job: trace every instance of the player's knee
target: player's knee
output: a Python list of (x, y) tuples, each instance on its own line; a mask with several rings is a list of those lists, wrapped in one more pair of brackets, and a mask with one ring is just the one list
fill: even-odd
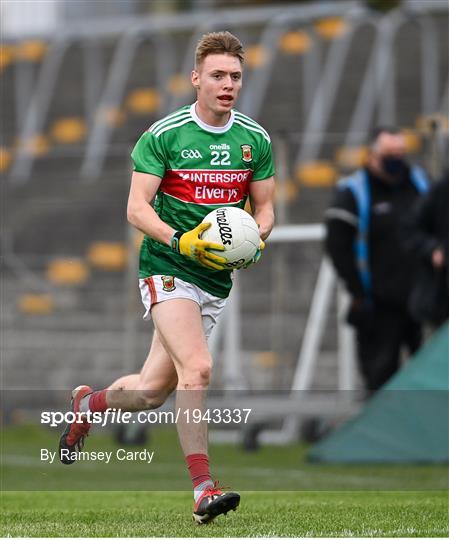
[(199, 379), (201, 385), (208, 386), (210, 381), (211, 375), (211, 365), (201, 367), (198, 371), (198, 375)]
[(212, 368), (210, 361), (204, 361), (191, 367), (183, 373), (183, 385), (187, 388), (204, 388), (208, 386), (210, 381)]

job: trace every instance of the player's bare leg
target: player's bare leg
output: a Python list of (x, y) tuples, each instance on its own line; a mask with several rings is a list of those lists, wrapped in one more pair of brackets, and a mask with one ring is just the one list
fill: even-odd
[[(159, 407), (176, 387), (177, 383), (177, 374), (173, 362), (158, 338), (157, 332), (154, 332), (151, 348), (142, 370), (138, 376), (134, 375), (123, 377), (111, 385), (112, 389), (107, 389), (94, 393), (89, 386), (80, 386), (73, 391), (71, 407), (73, 412), (77, 413), (98, 412), (104, 412), (109, 408), (116, 408), (131, 412)], [(91, 425), (85, 419), (82, 423), (73, 422), (67, 425), (60, 439), (59, 448), (59, 454), (61, 461), (65, 464), (71, 464), (75, 462), (74, 454), (82, 449), (84, 444), (84, 439), (88, 434)]]
[(212, 360), (204, 333), (200, 309), (197, 303), (188, 299), (174, 299), (154, 305), (152, 309), (152, 317), (163, 346), (173, 360), (178, 376), (176, 407), (179, 411), (177, 427), (178, 435), (191, 475), (194, 488), (195, 503), (193, 517), (199, 523), (205, 523), (212, 520), (218, 515), (235, 509), (239, 505), (240, 497), (237, 493), (222, 493), (211, 480), (208, 458), (207, 421), (192, 422), (193, 411), (204, 413), (206, 397), (212, 368)]
[(191, 411), (198, 409), (203, 410), (212, 367), (212, 361), (203, 329), (200, 308), (196, 302), (186, 299), (176, 299), (156, 304), (152, 309), (152, 318), (166, 350), (172, 358), (176, 368), (178, 376), (176, 407), (188, 413), (179, 415), (178, 430), (181, 445), (185, 455), (196, 453), (207, 453), (207, 423), (203, 422), (196, 423), (188, 422)]
[(127, 375), (121, 377), (113, 382), (108, 388), (108, 390), (132, 390), (136, 389), (140, 379), (140, 373), (133, 374)]
[(131, 411), (136, 411), (156, 408), (163, 404), (176, 387), (178, 378), (173, 361), (162, 344), (156, 330), (153, 335), (152, 343), (148, 356), (140, 373), (121, 377), (109, 386), (106, 393), (106, 399), (108, 407)]

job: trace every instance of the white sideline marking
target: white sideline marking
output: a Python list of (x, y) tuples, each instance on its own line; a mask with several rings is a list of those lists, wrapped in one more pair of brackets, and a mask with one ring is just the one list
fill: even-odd
[[(297, 469), (283, 469), (256, 467), (245, 467), (245, 476), (252, 476), (257, 478), (264, 477), (275, 477), (287, 480), (293, 479), (302, 480), (319, 480), (319, 486), (327, 485), (327, 489), (340, 483), (357, 487), (368, 483), (369, 487), (368, 492), (373, 487), (396, 488), (401, 483), (401, 479), (377, 478), (369, 478), (367, 481), (367, 476), (361, 475), (349, 475), (337, 473), (331, 471), (321, 472), (298, 471)], [(49, 464), (31, 456), (22, 455), (4, 454), (1, 459), (2, 465), (14, 465), (26, 467), (43, 467), (47, 468)], [(165, 463), (155, 465), (156, 469), (172, 471), (174, 465)], [(83, 462), (83, 469), (98, 469), (98, 463), (93, 463)], [(123, 465), (120, 463), (109, 463), (107, 468), (122, 469)], [(234, 471), (236, 468), (229, 466), (220, 466), (220, 469)]]
[[(406, 538), (415, 535), (420, 531), (414, 527), (406, 527), (391, 530), (363, 528), (365, 529), (359, 530), (345, 529), (341, 531), (338, 531), (338, 537), (387, 537), (385, 538), (399, 537)], [(427, 527), (423, 527), (428, 535), (440, 535), (444, 534), (448, 536), (449, 528), (445, 528), (441, 529), (435, 528), (428, 529)], [(312, 531), (314, 530), (305, 532), (304, 537), (308, 537), (317, 538), (321, 535), (323, 535), (323, 531)], [(328, 532), (329, 536), (335, 535), (335, 531)]]

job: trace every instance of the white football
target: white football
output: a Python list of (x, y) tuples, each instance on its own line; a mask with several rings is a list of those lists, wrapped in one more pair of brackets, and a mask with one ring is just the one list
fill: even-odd
[(260, 242), (259, 229), (253, 217), (245, 211), (239, 208), (233, 207), (221, 207), (209, 213), (202, 221), (212, 223), (210, 228), (203, 232), (202, 239), (221, 244), (225, 247), (224, 251), (216, 251), (214, 252), (224, 257), (227, 261), (226, 266), (231, 269), (239, 269), (251, 260), (254, 256), (258, 248)]

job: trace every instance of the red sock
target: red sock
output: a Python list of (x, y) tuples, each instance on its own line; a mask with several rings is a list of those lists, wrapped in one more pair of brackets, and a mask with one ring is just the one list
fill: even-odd
[(89, 400), (89, 410), (92, 412), (99, 412), (103, 413), (109, 408), (106, 402), (106, 395), (107, 389), (102, 390), (94, 392), (90, 395)]
[(209, 462), (207, 454), (192, 454), (185, 457), (191, 477), (194, 488), (206, 481), (211, 479), (209, 468)]

